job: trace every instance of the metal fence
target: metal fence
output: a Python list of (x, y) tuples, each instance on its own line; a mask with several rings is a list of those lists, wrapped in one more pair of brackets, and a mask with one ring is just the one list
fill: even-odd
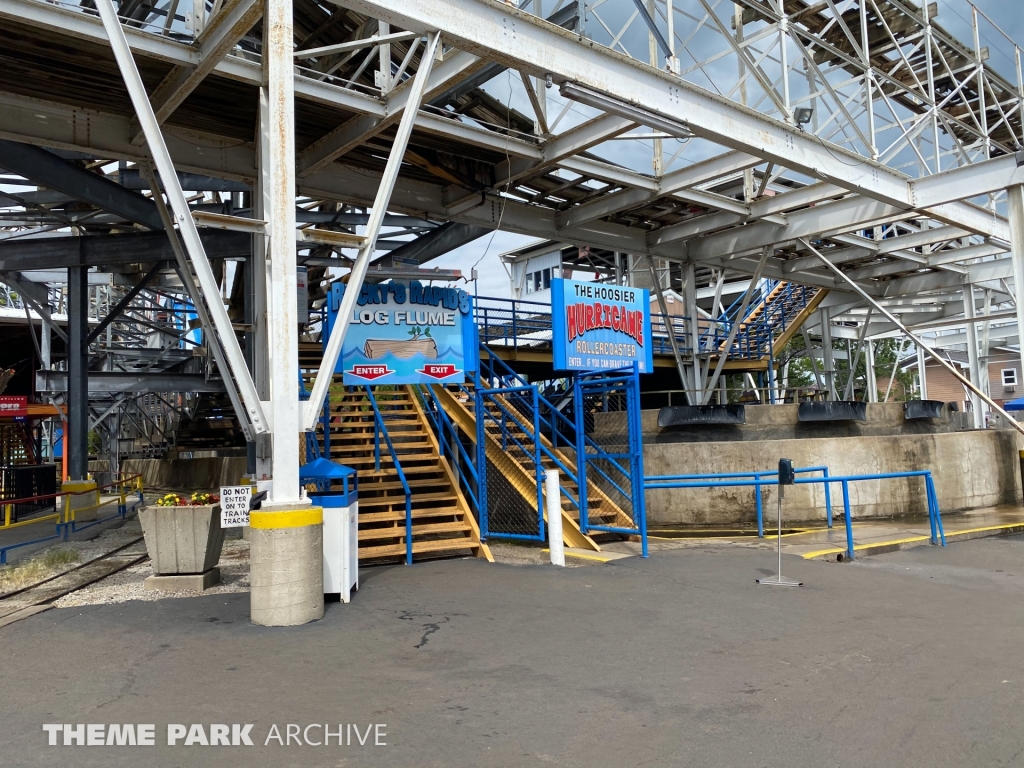
[(642, 434), (640, 419), (638, 372), (634, 368), (598, 373), (577, 374), (575, 378), (573, 405), (576, 427), (576, 447), (578, 472), (583, 481), (580, 486), (580, 528), (585, 533), (597, 531), (640, 536), (644, 557), (647, 553), (646, 519), (643, 480)]

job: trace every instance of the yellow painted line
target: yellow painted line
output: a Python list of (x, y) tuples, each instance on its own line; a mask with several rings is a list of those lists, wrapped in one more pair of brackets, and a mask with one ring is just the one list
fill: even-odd
[(304, 509), (291, 511), (274, 511), (270, 512), (254, 511), (250, 512), (250, 527), (258, 529), (273, 529), (296, 528), (322, 524), (323, 520), (323, 512), (322, 507), (313, 507)]
[(947, 540), (953, 537), (982, 532), (1013, 529), (1014, 528), (1024, 528), (1024, 521), (1019, 522), (991, 526), (960, 530), (951, 532), (944, 534)]
[[(608, 563), (617, 558), (602, 557), (597, 555), (589, 555), (574, 553), (568, 551), (564, 552), (564, 557), (572, 557), (604, 563)], [(542, 549), (541, 552), (545, 553), (549, 553), (550, 549)]]
[[(952, 539), (971, 534), (998, 531), (1005, 531), (1019, 528), (1024, 530), (1024, 521), (955, 531), (944, 533), (947, 543)], [(930, 541), (930, 535), (923, 535), (879, 542), (866, 543), (854, 546), (854, 552), (892, 546)], [(811, 559), (832, 554), (844, 553), (847, 548), (834, 548), (802, 554), (803, 559)]]

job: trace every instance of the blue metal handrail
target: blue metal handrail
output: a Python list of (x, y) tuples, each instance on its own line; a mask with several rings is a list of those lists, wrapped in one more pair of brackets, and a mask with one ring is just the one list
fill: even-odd
[[(461, 457), (462, 461), (453, 461), (449, 463), (456, 475), (460, 486), (466, 493), (476, 514), (478, 523), (482, 518), (481, 501), (487, 501), (480, 493), (479, 471), (462, 442), (458, 439), (456, 429), (447, 413), (435, 397), (430, 386), (421, 385), (418, 389), (424, 401), (424, 410), (438, 438), (439, 453), (442, 458), (447, 453), (457, 459)], [(445, 428), (450, 438), (446, 437)], [(454, 451), (452, 445), (457, 446)]]
[[(764, 537), (763, 516), (763, 503), (760, 480), (764, 477), (778, 476), (778, 470), (744, 473), (720, 473), (681, 475), (661, 475), (645, 477), (645, 487), (656, 488), (662, 483), (670, 483), (674, 481), (751, 478), (755, 480), (755, 491), (758, 537)], [(833, 525), (833, 519), (830, 484), (825, 482), (824, 491), (827, 515), (827, 527), (831, 529)], [(815, 466), (795, 469), (796, 474), (816, 472), (821, 471), (824, 478), (829, 478), (829, 470), (827, 466)], [(672, 488), (671, 484), (659, 487)]]
[(372, 390), (369, 385), (364, 388), (374, 414), (375, 432), (374, 430), (375, 471), (380, 473), (380, 436), (383, 435), (394, 465), (396, 469), (405, 494), (406, 556), (406, 564), (412, 565), (413, 552), (412, 531), (411, 500), (411, 490), (400, 463)]
[[(930, 529), (930, 544), (946, 547), (946, 542), (940, 509), (932, 475), (929, 470), (915, 470), (913, 471), (844, 476), (825, 476), (818, 478), (795, 478), (795, 484), (811, 484), (822, 483), (827, 487), (832, 483), (840, 483), (842, 487), (847, 545), (846, 557), (851, 561), (855, 559), (855, 548), (849, 499), (849, 484), (853, 482), (912, 477), (920, 477), (924, 478)], [(720, 475), (710, 478), (727, 478), (721, 482), (714, 482), (710, 480), (651, 482), (645, 476), (644, 489), (649, 490), (691, 488), (713, 488), (778, 486), (778, 479), (771, 481), (763, 477), (771, 473), (737, 473), (748, 476), (755, 474), (762, 475), (752, 480), (748, 480)]]

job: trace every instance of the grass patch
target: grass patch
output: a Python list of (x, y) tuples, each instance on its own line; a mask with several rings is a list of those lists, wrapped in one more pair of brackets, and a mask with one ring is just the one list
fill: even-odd
[(57, 573), (79, 560), (79, 553), (73, 549), (58, 547), (49, 549), (41, 555), (28, 561), (0, 568), (0, 594), (23, 588)]

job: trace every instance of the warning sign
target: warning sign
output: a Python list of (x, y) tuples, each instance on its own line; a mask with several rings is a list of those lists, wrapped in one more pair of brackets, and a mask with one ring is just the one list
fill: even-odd
[(221, 524), (223, 528), (249, 526), (249, 508), (251, 497), (251, 486), (228, 486), (220, 488), (221, 510)]

